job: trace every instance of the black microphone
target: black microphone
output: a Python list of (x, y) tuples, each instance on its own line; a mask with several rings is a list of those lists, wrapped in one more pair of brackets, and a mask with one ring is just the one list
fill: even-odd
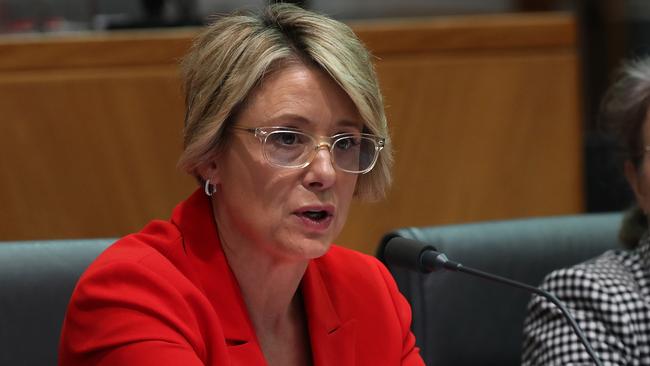
[(461, 272), (511, 286), (526, 290), (544, 297), (557, 306), (568, 321), (589, 355), (597, 366), (602, 366), (602, 363), (595, 353), (592, 347), (577, 323), (566, 308), (557, 297), (549, 292), (530, 285), (468, 267), (466, 267), (459, 263), (449, 260), (445, 254), (436, 251), (435, 247), (430, 244), (400, 237), (394, 237), (389, 239), (384, 248), (383, 255), (384, 260), (389, 264), (425, 273), (441, 270), (447, 270)]

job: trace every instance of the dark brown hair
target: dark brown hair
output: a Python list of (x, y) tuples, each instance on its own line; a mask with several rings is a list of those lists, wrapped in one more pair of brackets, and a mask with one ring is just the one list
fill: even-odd
[(650, 102), (650, 58), (632, 60), (624, 62), (618, 71), (616, 79), (606, 93), (600, 106), (599, 121), (600, 126), (615, 139), (625, 159), (631, 161), (637, 168), (640, 164), (644, 149), (642, 130)]
[[(642, 167), (642, 161), (644, 154), (643, 126), (647, 116), (650, 103), (650, 57), (640, 59), (630, 60), (623, 63), (619, 70), (615, 81), (607, 91), (600, 107), (599, 124), (603, 131), (614, 138), (624, 160), (631, 162), (638, 172)], [(619, 235), (622, 242), (627, 248), (633, 248), (637, 246), (641, 237), (648, 229), (647, 216), (638, 206), (634, 206), (626, 212)]]

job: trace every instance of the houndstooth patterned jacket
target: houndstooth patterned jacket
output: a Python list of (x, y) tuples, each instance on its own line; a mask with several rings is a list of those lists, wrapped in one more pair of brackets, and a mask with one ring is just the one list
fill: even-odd
[[(583, 330), (594, 349), (605, 365), (650, 365), (650, 240), (647, 233), (637, 248), (631, 251), (616, 250), (608, 251), (596, 258), (569, 268), (557, 270), (548, 275), (543, 281), (542, 288), (556, 295), (567, 307)], [(524, 323), (523, 366), (552, 365), (593, 365), (592, 361), (567, 321), (553, 304), (541, 297), (534, 296), (528, 306), (528, 315)]]

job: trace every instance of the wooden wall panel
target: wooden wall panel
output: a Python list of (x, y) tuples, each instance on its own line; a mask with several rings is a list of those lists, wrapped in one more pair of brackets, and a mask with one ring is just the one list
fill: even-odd
[(0, 79), (0, 109), (2, 116), (0, 131), (3, 140), (0, 157), (0, 179), (2, 208), (0, 212), (0, 236), (4, 239), (20, 239), (115, 236), (136, 230), (152, 218), (167, 218), (175, 203), (183, 198), (194, 186), (192, 181), (176, 170), (175, 163), (181, 148), (182, 102), (175, 66), (158, 66), (149, 68), (129, 67), (103, 70), (65, 71), (55, 73), (27, 72)]
[[(337, 242), (372, 254), (380, 236), (392, 228), (409, 225), (428, 225), (491, 219), (581, 212), (582, 208), (581, 141), (574, 18), (566, 14), (549, 13), (542, 15), (512, 15), (439, 18), (410, 21), (359, 22), (351, 25), (377, 57), (376, 66), (384, 92), (396, 155), (393, 187), (386, 201), (375, 203), (355, 203), (348, 224)], [(173, 206), (195, 188), (194, 182), (174, 168), (180, 150), (183, 109), (177, 65), (196, 30), (177, 31), (101, 34), (82, 37), (11, 39), (0, 42), (0, 240), (116, 236), (137, 230), (152, 218), (167, 218)]]
[[(581, 132), (577, 110), (575, 57), (571, 53), (515, 55), (476, 54), (448, 57), (420, 57), (416, 60), (398, 57), (382, 59), (379, 67), (395, 149), (394, 185), (385, 201), (373, 204), (355, 205), (352, 211), (355, 225), (347, 226), (339, 241), (343, 243), (364, 243), (367, 237), (375, 237), (364, 250), (371, 252), (381, 236), (391, 228), (415, 225), (428, 225), (581, 212), (582, 208)], [(567, 85), (562, 88), (554, 88), (549, 85)]]

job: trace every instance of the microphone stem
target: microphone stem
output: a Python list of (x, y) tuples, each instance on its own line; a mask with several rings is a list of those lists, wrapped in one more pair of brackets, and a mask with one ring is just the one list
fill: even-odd
[(604, 366), (595, 353), (589, 342), (587, 342), (585, 335), (577, 323), (563, 304), (551, 293), (533, 286), (488, 273), (468, 267), (466, 267), (459, 263), (448, 261), (445, 265), (445, 269), (457, 271), (476, 276), (496, 282), (503, 283), (519, 288), (527, 290), (539, 295), (547, 299), (555, 305), (565, 316), (589, 355), (597, 366)]

